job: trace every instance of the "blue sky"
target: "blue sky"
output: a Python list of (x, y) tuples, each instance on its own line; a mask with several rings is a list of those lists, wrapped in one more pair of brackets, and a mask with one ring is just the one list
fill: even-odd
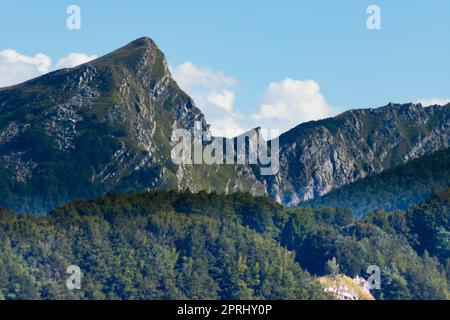
[[(72, 53), (81, 53), (98, 56), (109, 52), (141, 36), (148, 36), (154, 39), (165, 54), (175, 73), (184, 78), (181, 82), (196, 99), (199, 107), (207, 110), (206, 115), (215, 122), (229, 115), (242, 127), (255, 125), (268, 119), (275, 111), (291, 113), (296, 122), (334, 114), (340, 111), (357, 107), (377, 107), (391, 102), (406, 102), (427, 99), (448, 99), (450, 84), (450, 2), (445, 0), (423, 1), (333, 0), (297, 1), (207, 1), (203, 0), (189, 1), (99, 1), (21, 1), (2, 0), (0, 11), (0, 50), (11, 49), (20, 55), (33, 57), (40, 52), (53, 60), (50, 69), (55, 68), (58, 60)], [(81, 8), (81, 30), (66, 29), (66, 8), (73, 3)], [(378, 5), (381, 10), (382, 30), (367, 30), (367, 7), (372, 4)], [(203, 76), (205, 81), (214, 76), (216, 83), (205, 89), (205, 83), (196, 83), (195, 75)], [(276, 123), (283, 131), (293, 123), (286, 121), (286, 115)], [(294, 107), (289, 104), (292, 99), (305, 100)], [(7, 73), (9, 67), (0, 65), (0, 72)], [(264, 104), (267, 112), (262, 118)], [(185, 72), (193, 72), (190, 78)], [(317, 113), (314, 108), (323, 109)]]

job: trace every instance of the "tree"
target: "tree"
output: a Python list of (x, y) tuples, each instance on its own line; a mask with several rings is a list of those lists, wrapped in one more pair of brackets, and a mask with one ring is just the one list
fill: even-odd
[(325, 272), (326, 270), (327, 274), (330, 274), (334, 276), (338, 275), (340, 272), (340, 268), (338, 263), (337, 262), (335, 257), (333, 257), (333, 258), (327, 261), (325, 267)]

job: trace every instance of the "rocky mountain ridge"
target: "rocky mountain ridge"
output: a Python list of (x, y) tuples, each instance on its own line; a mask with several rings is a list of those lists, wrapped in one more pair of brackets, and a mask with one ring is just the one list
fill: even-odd
[(333, 118), (302, 124), (280, 136), (280, 169), (275, 176), (262, 176), (258, 165), (240, 164), (218, 165), (175, 165), (170, 155), (174, 144), (171, 138), (174, 129), (183, 128), (193, 133), (195, 124), (200, 122), (206, 134), (209, 127), (203, 114), (190, 97), (180, 89), (171, 75), (164, 55), (151, 39), (144, 37), (100, 58), (75, 68), (58, 70), (15, 86), (0, 89), (0, 204), (20, 212), (44, 213), (70, 200), (95, 197), (108, 192), (133, 192), (154, 189), (170, 189), (227, 193), (243, 191), (258, 195), (268, 194), (281, 203), (294, 206), (301, 202), (326, 193), (335, 188), (426, 154), (448, 147), (450, 135), (449, 107), (440, 106), (424, 107), (414, 104), (391, 104), (383, 108), (352, 110)]
[(273, 177), (269, 176), (265, 179), (269, 194), (282, 203), (292, 205), (323, 195), (336, 188), (414, 159), (448, 147), (450, 139), (450, 108), (446, 106), (437, 106), (424, 107), (419, 104), (392, 104), (379, 108), (350, 110), (336, 117), (302, 124), (280, 136), (280, 171)]

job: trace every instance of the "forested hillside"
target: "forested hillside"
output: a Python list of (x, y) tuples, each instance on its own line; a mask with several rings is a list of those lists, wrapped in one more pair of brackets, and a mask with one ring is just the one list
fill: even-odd
[(445, 149), (412, 161), (389, 170), (365, 178), (340, 188), (325, 195), (303, 204), (305, 206), (316, 207), (342, 207), (351, 209), (358, 217), (378, 208), (382, 208), (387, 211), (393, 211), (397, 209), (406, 210), (411, 206), (425, 200), (430, 196), (432, 192), (438, 192), (447, 188), (450, 184), (450, 149)]
[[(18, 216), (5, 209), (0, 214), (0, 297), (7, 299), (178, 299), (218, 298), (223, 299), (328, 299), (315, 278), (327, 274), (326, 263), (335, 256), (341, 272), (349, 276), (359, 275), (367, 277), (366, 270), (369, 265), (377, 265), (382, 269), (381, 289), (372, 292), (377, 299), (449, 299), (449, 200), (448, 193), (434, 196), (430, 201), (407, 212), (400, 211), (390, 214), (378, 210), (357, 221), (348, 209), (292, 209), (281, 206), (269, 198), (258, 198), (239, 193), (227, 196), (203, 193), (150, 192), (131, 195), (111, 194), (92, 201), (74, 202), (55, 210), (45, 217)], [(70, 265), (78, 265), (83, 273), (81, 290), (70, 291), (65, 288), (66, 268)]]

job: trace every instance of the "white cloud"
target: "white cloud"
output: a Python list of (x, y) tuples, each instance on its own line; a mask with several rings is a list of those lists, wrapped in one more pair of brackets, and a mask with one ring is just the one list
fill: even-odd
[(248, 116), (244, 116), (234, 110), (236, 80), (223, 72), (203, 67), (199, 67), (190, 62), (184, 62), (171, 69), (174, 78), (180, 86), (184, 90), (193, 98), (197, 105), (204, 113), (207, 120), (211, 125), (212, 134), (230, 137), (238, 135), (251, 128), (259, 126), (268, 130), (277, 129), (282, 133), (303, 122), (324, 118), (334, 115), (337, 111), (329, 106), (320, 91), (319, 85), (313, 79), (304, 81), (287, 78), (283, 81), (270, 83), (263, 93), (259, 112)]
[(426, 107), (427, 106), (439, 105), (443, 106), (448, 104), (450, 103), (450, 99), (442, 99), (436, 98), (433, 98), (429, 99), (421, 99), (416, 102), (421, 104)]
[(67, 56), (58, 60), (56, 64), (56, 69), (67, 68), (72, 68), (85, 63), (93, 60), (97, 58), (97, 57), (98, 56), (94, 55), (89, 56), (83, 53), (72, 53)]
[(237, 81), (223, 72), (205, 67), (199, 67), (190, 62), (184, 62), (171, 69), (172, 75), (182, 89), (190, 95), (194, 100), (197, 106), (202, 110), (211, 126), (211, 130), (214, 135), (227, 136), (231, 136), (235, 133), (241, 134), (244, 130), (240, 123), (242, 117), (234, 113), (233, 109), (235, 100), (235, 94), (234, 89), (237, 84)]
[(39, 53), (34, 56), (29, 56), (21, 54), (11, 49), (8, 49), (0, 51), (0, 87), (8, 86), (20, 83), (48, 72), (51, 66), (51, 59), (47, 56), (45, 54)]
[(223, 90), (222, 93), (212, 92), (208, 93), (206, 97), (208, 102), (212, 104), (222, 108), (230, 112), (232, 111), (233, 106), (235, 98), (235, 95), (233, 91), (227, 90)]
[(172, 72), (174, 77), (179, 84), (187, 90), (201, 87), (202, 88), (214, 89), (226, 87), (232, 87), (236, 85), (237, 81), (233, 78), (220, 71), (213, 70), (209, 68), (205, 67), (199, 67), (188, 61), (180, 64), (173, 68)]
[(333, 115), (337, 112), (328, 105), (324, 97), (320, 91), (320, 87), (314, 80), (306, 80), (304, 81), (287, 78), (280, 82), (271, 82), (263, 94), (262, 103), (259, 112), (250, 117), (258, 122), (262, 128), (271, 129), (279, 129), (282, 133), (301, 123), (312, 120), (316, 120), (328, 117)]
[(72, 53), (67, 56), (62, 58), (53, 66), (51, 58), (43, 53), (39, 53), (34, 56), (29, 56), (19, 53), (12, 49), (6, 49), (1, 51), (0, 52), (0, 87), (4, 87), (14, 85), (42, 75), (56, 69), (74, 67), (80, 64), (85, 63), (96, 58), (96, 55), (89, 56), (82, 53)]
[(172, 69), (172, 73), (174, 78), (182, 89), (192, 96), (198, 105), (204, 108), (222, 108), (231, 112), (233, 107), (235, 96), (233, 89), (238, 82), (233, 78), (220, 71), (213, 70), (206, 67), (199, 67), (190, 62), (185, 62)]
[(211, 130), (214, 136), (229, 137), (229, 138), (238, 136), (248, 130), (251, 127), (244, 127), (242, 123), (246, 121), (235, 114), (223, 114), (223, 117), (217, 117), (215, 123), (210, 125), (212, 126)]

